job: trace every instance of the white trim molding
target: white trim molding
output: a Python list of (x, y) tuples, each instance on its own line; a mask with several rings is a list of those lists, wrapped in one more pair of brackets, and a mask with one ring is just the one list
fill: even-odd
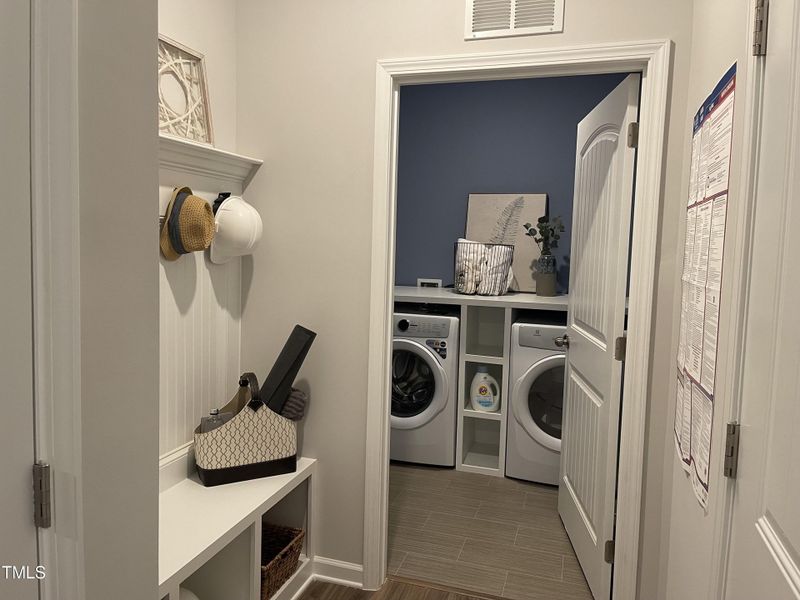
[(636, 591), (645, 442), (644, 437), (647, 408), (659, 209), (661, 200), (671, 41), (658, 40), (538, 50), (378, 61), (376, 72), (376, 95), (371, 283), (366, 445), (364, 564), (364, 589), (379, 589), (386, 577), (387, 526), (388, 516), (389, 370), (391, 351), (396, 193), (396, 161), (400, 86), (407, 84), (506, 79), (606, 73), (642, 72), (640, 135), (633, 220), (632, 256), (628, 330), (629, 359), (625, 367), (619, 467), (616, 548), (613, 599), (635, 599)]
[(159, 493), (163, 492), (172, 487), (193, 474), (195, 470), (194, 442), (190, 441), (159, 457)]
[(314, 557), (313, 579), (351, 587), (361, 588), (363, 584), (363, 565), (346, 562), (319, 556)]
[(39, 562), (47, 568), (47, 577), (40, 582), (40, 598), (84, 598), (83, 550), (81, 422), (80, 211), (78, 188), (77, 1), (34, 0), (31, 5), (31, 162), (32, 228), (36, 449), (36, 459), (51, 464), (54, 525), (47, 529), (38, 529)]
[(160, 168), (173, 171), (204, 176), (227, 183), (234, 183), (244, 189), (264, 162), (261, 160), (218, 149), (210, 145), (183, 139), (161, 133), (159, 137), (159, 160)]
[[(717, 386), (720, 391), (716, 396), (720, 399), (720, 411), (725, 422), (740, 422), (741, 416), (745, 354), (745, 340), (752, 272), (753, 234), (755, 219), (759, 148), (761, 137), (766, 56), (750, 57), (750, 45), (756, 24), (752, 17), (758, 0), (749, 0), (739, 8), (745, 12), (745, 22), (749, 23), (742, 54), (748, 57), (746, 61), (737, 65), (737, 87), (744, 81), (743, 91), (737, 90), (737, 103), (743, 100), (743, 105), (735, 110), (742, 110), (744, 115), (742, 154), (737, 186), (733, 181), (729, 187), (740, 190), (735, 203), (730, 203), (729, 211), (736, 211), (736, 225), (733, 237), (738, 243), (730, 245), (731, 258), (726, 258), (726, 286), (730, 286), (731, 294), (727, 325), (720, 329), (729, 331), (730, 339), (725, 351), (725, 369), (718, 378)], [(716, 534), (712, 550), (712, 598), (724, 600), (727, 586), (729, 552), (732, 535), (736, 480), (725, 478), (709, 512), (714, 515), (713, 530)]]

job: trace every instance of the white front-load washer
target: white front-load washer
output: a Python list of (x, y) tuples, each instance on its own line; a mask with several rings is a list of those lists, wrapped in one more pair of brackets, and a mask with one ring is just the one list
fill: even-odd
[(393, 351), (391, 369), (391, 425), (390, 456), (392, 460), (441, 466), (455, 466), (456, 412), (456, 397), (458, 360), (459, 318), (452, 316), (431, 314), (395, 313), (393, 320)]
[(565, 353), (556, 346), (554, 338), (565, 335), (566, 327), (562, 325), (545, 325), (518, 322), (512, 325), (511, 339), (510, 370), (512, 389), (507, 427), (506, 476), (539, 483), (557, 485), (559, 478), (565, 361)]

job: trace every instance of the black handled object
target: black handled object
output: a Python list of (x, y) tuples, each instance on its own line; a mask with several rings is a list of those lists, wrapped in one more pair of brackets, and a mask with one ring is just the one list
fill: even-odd
[(239, 384), (242, 387), (249, 386), (251, 398), (247, 405), (256, 412), (263, 404), (260, 394), (260, 390), (257, 377), (254, 373), (249, 372), (241, 374)]
[(276, 413), (281, 414), (285, 403), (291, 391), (292, 384), (316, 336), (316, 333), (297, 324), (285, 344), (262, 386), (260, 392), (261, 401)]

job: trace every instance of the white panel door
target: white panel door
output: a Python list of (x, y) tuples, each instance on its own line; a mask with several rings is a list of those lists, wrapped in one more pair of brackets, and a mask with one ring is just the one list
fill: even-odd
[(726, 600), (749, 600), (756, 598), (775, 600), (800, 599), (800, 392), (800, 216), (800, 36), (800, 4), (790, 0), (770, 1), (768, 49), (765, 66), (763, 117), (758, 171), (751, 279), (744, 358), (740, 453), (734, 505)]
[[(37, 564), (36, 530), (33, 524), (32, 485), (31, 470), (34, 459), (33, 400), (32, 296), (29, 95), (30, 69), (30, 8), (27, 2), (5, 2), (0, 27), (0, 75), (2, 83), (0, 118), (0, 179), (3, 183), (3, 232), (0, 236), (0, 279), (3, 283), (0, 298), (0, 371), (2, 416), (0, 422), (0, 554), (0, 599), (31, 600), (38, 597), (37, 581), (26, 579), (28, 567), (32, 575)], [(7, 567), (17, 567), (17, 573)]]
[(565, 379), (564, 419), (558, 508), (591, 590), (597, 600), (610, 598), (611, 566), (604, 559), (604, 543), (613, 538), (622, 364), (614, 359), (615, 338), (623, 335), (635, 150), (627, 147), (628, 125), (637, 120), (640, 77), (631, 74), (578, 125), (573, 215), (569, 305), (567, 334), (569, 342)]

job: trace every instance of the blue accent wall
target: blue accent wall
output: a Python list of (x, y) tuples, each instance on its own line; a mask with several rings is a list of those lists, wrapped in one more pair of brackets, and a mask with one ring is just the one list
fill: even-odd
[(454, 242), (465, 233), (468, 195), (472, 193), (548, 193), (550, 216), (560, 215), (567, 229), (556, 252), (559, 268), (558, 281), (562, 292), (567, 289), (577, 124), (626, 77), (626, 74), (404, 86), (400, 92), (396, 264), (395, 281), (397, 285), (416, 285), (417, 277), (442, 279), (445, 286), (453, 283)]

